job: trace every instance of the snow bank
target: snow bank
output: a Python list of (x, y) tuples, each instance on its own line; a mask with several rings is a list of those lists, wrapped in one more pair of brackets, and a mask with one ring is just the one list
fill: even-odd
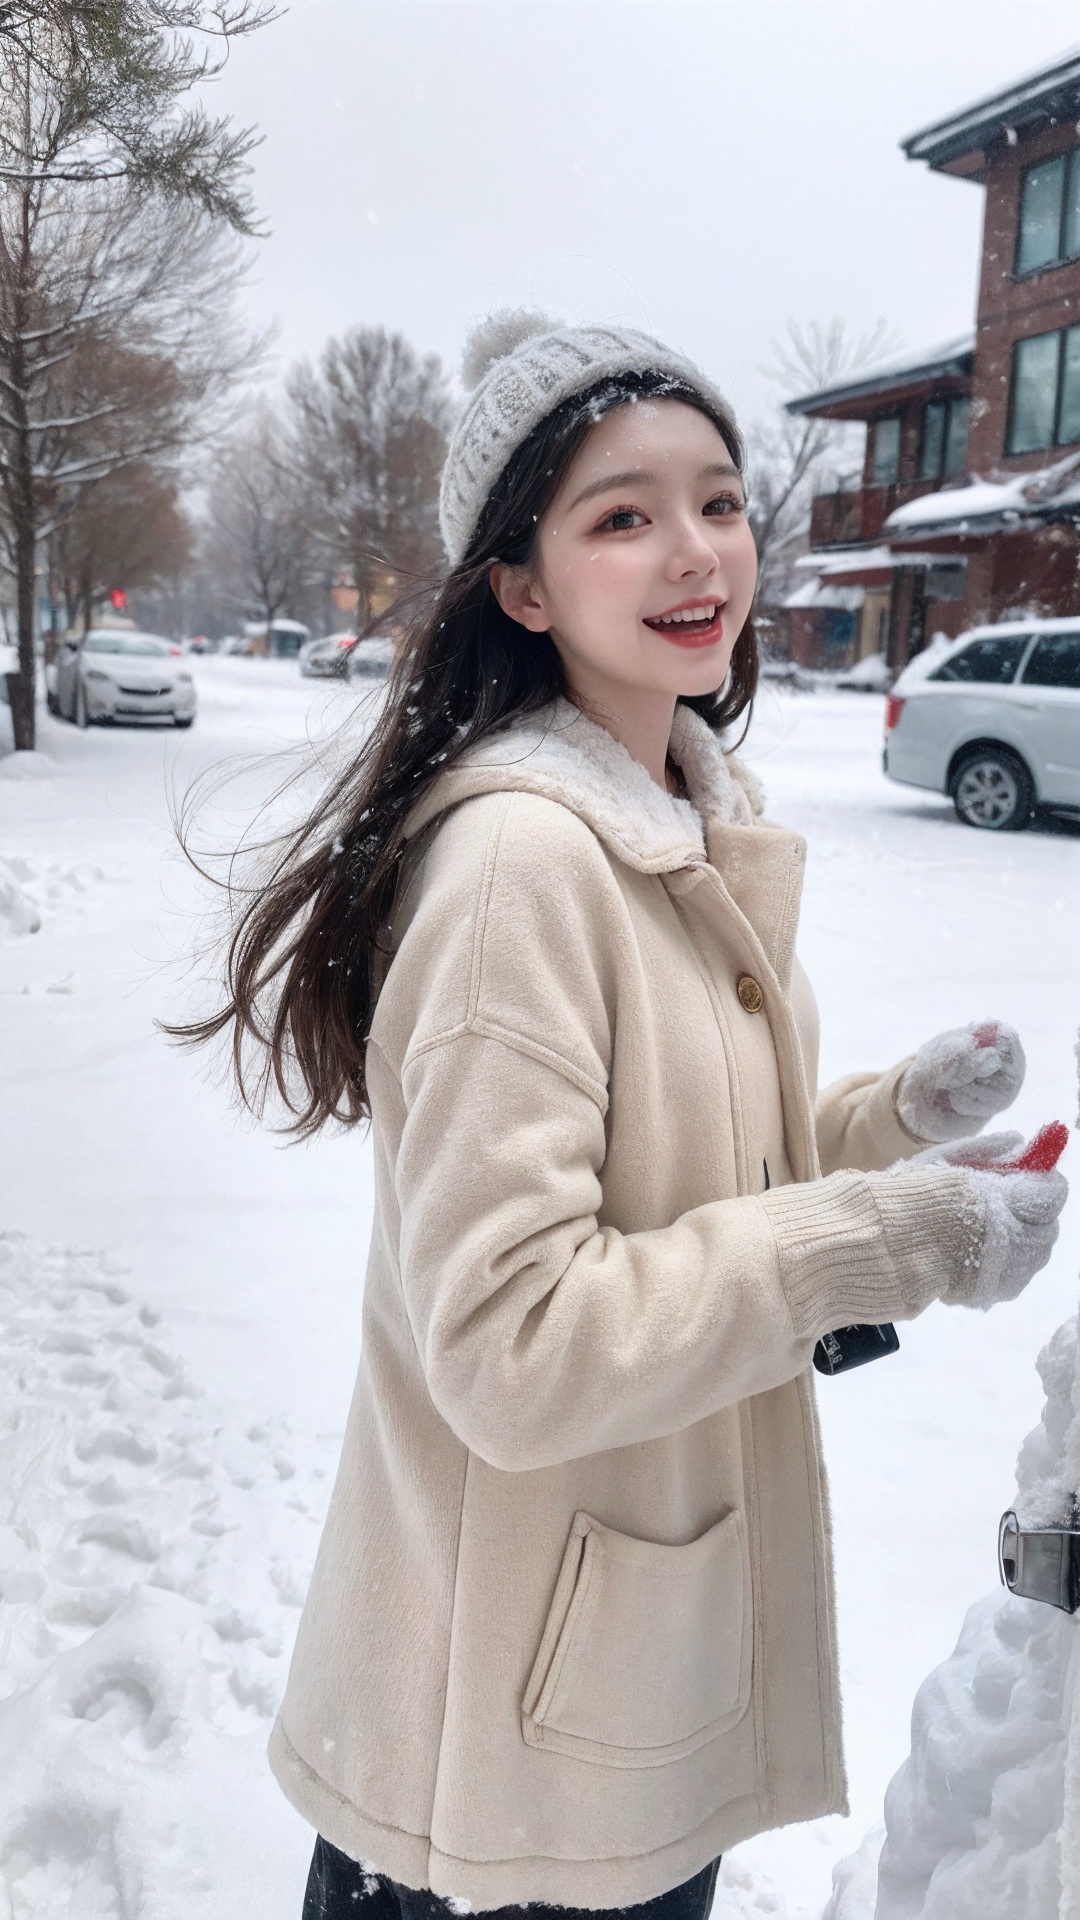
[(758, 1867), (751, 1868), (735, 1855), (725, 1855), (721, 1862), (710, 1920), (790, 1920), (795, 1920), (793, 1910), (767, 1874)]
[(0, 935), (21, 935), (39, 931), (45, 918), (55, 910), (68, 910), (103, 887), (121, 883), (126, 876), (105, 871), (98, 863), (84, 861), (73, 863), (32, 861), (10, 853), (0, 859)]
[(139, 1306), (98, 1255), (41, 1251), (19, 1236), (0, 1238), (0, 1920), (234, 1920), (300, 1906), (296, 1826), (265, 1766), (264, 1749), (325, 1502), (325, 1468), (298, 1474), (283, 1421), (231, 1434), (170, 1353), (149, 1310)]
[(838, 689), (874, 692), (885, 692), (891, 686), (894, 676), (882, 652), (863, 657), (854, 666), (838, 675), (835, 682)]
[(18, 749), (0, 756), (0, 780), (35, 780), (53, 777), (59, 771), (57, 763), (52, 757), (39, 750)]
[[(911, 1754), (887, 1790), (884, 1827), (869, 1835), (860, 1850), (834, 1870), (834, 1891), (822, 1920), (986, 1920), (1057, 1920), (1063, 1889), (1058, 1837), (1063, 1817), (1074, 1623), (1064, 1612), (999, 1591), (969, 1609), (955, 1652), (920, 1687), (913, 1706)], [(1074, 1319), (1059, 1329), (1037, 1361), (1047, 1398), (1041, 1422), (1023, 1443), (1018, 1463), (1016, 1509), (1027, 1525), (1059, 1524), (1070, 1514), (1080, 1446), (1080, 1393), (1077, 1386), (1078, 1324)]]
[(41, 925), (41, 916), (37, 907), (25, 890), (11, 864), (0, 858), (0, 932), (17, 936), (39, 932)]

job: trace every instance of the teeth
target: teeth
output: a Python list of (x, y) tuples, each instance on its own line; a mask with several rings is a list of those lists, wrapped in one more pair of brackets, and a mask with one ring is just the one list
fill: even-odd
[(698, 608), (677, 610), (670, 615), (659, 617), (659, 625), (669, 625), (679, 623), (687, 623), (706, 624), (711, 622), (715, 616), (716, 608), (715, 604)]

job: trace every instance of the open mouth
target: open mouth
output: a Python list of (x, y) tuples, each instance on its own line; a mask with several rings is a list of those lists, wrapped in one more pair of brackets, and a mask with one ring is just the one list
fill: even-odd
[(646, 619), (644, 623), (654, 632), (673, 644), (684, 647), (694, 647), (715, 644), (723, 635), (723, 605), (718, 602), (700, 602), (674, 609), (670, 613)]

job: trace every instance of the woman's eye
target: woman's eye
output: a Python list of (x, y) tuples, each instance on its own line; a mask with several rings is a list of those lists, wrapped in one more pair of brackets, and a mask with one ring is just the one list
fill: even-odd
[(722, 517), (731, 514), (743, 513), (746, 504), (741, 496), (730, 493), (726, 493), (717, 496), (708, 502), (703, 511), (707, 515)]
[(599, 523), (597, 531), (610, 531), (615, 532), (631, 530), (637, 526), (646, 524), (646, 516), (636, 509), (626, 507), (613, 510)]

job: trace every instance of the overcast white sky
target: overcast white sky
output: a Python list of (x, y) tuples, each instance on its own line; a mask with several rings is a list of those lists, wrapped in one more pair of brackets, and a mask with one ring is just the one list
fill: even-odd
[(278, 320), (277, 367), (356, 323), (385, 323), (443, 357), (454, 373), (469, 320), (497, 305), (538, 304), (565, 317), (619, 319), (649, 328), (693, 354), (724, 386), (745, 422), (763, 413), (774, 394), (759, 370), (785, 320), (844, 316), (856, 333), (884, 316), (905, 346), (931, 345), (961, 332), (972, 320), (983, 192), (904, 160), (899, 138), (1054, 56), (1080, 38), (1076, 0), (582, 0), (293, 0), (287, 15), (236, 51), (207, 103), (263, 130), (253, 183), (271, 234), (258, 248), (250, 297), (253, 313)]

